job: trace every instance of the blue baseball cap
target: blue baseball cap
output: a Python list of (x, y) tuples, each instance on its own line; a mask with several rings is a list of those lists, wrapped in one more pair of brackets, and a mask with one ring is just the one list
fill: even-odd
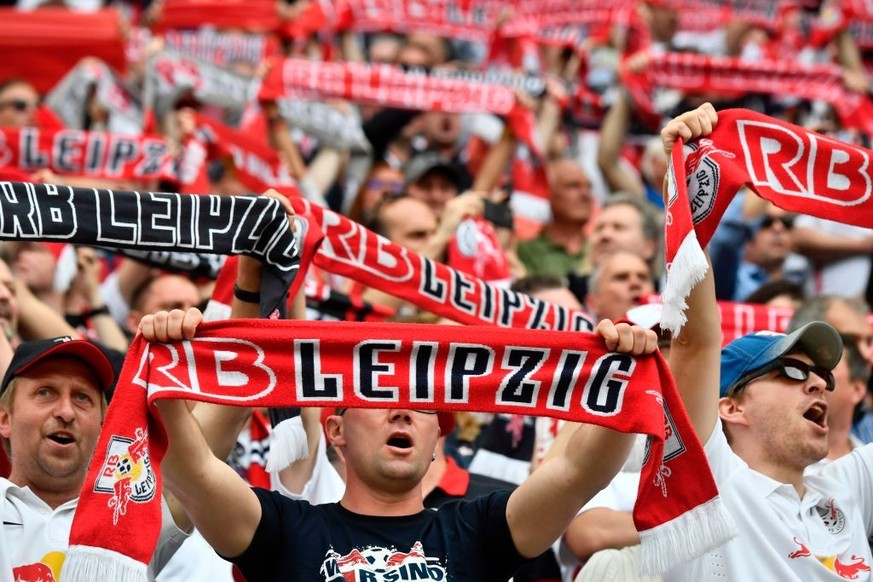
[(839, 333), (829, 324), (819, 321), (813, 321), (788, 334), (764, 331), (743, 336), (729, 343), (721, 352), (720, 396), (724, 397), (735, 387), (754, 377), (754, 373), (774, 361), (793, 351), (799, 351), (807, 355), (815, 365), (831, 370), (837, 365), (843, 355), (843, 344)]

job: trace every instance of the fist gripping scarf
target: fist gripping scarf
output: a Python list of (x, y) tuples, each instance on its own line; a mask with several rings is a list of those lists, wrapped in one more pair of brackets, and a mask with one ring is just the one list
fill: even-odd
[(543, 415), (651, 435), (634, 515), (643, 543), (643, 569), (660, 572), (726, 542), (734, 532), (731, 519), (724, 513), (701, 447), (689, 422), (668, 369), (660, 355), (637, 357), (605, 351), (602, 339), (592, 334), (516, 329), (503, 334), (491, 326), (465, 326), (461, 342), (457, 328), (431, 325), (263, 320), (240, 320), (202, 323), (195, 339), (168, 344), (149, 344), (139, 335), (131, 345), (81, 494), (62, 575), (62, 580), (142, 580), (156, 543), (160, 525), (161, 463), (168, 442), (158, 416), (152, 416), (150, 404), (157, 398), (184, 398), (246, 407), (329, 406), (387, 407)]
[(667, 282), (662, 296), (664, 304), (661, 326), (677, 332), (685, 322), (685, 299), (694, 285), (702, 279), (708, 267), (703, 251), (732, 198), (744, 185), (782, 209), (864, 227), (873, 227), (871, 151), (747, 110), (734, 109), (719, 112), (719, 121), (710, 135), (684, 146), (680, 139), (674, 147), (667, 181), (666, 244)]

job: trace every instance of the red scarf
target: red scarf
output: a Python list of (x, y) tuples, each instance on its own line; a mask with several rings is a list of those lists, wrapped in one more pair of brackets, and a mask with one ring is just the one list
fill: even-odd
[(175, 177), (172, 157), (166, 141), (159, 136), (126, 135), (78, 130), (29, 128), (25, 129), (0, 129), (0, 168), (13, 167), (29, 172), (47, 168), (61, 175), (71, 175), (113, 180), (155, 180)]
[(658, 118), (650, 95), (652, 86), (663, 86), (690, 92), (724, 94), (760, 93), (778, 95), (796, 95), (803, 98), (822, 100), (832, 104), (845, 125), (873, 133), (873, 102), (866, 94), (848, 91), (843, 84), (841, 67), (834, 64), (807, 66), (788, 60), (764, 60), (751, 62), (739, 58), (706, 56), (689, 53), (666, 53), (661, 55), (652, 55), (644, 71), (636, 75), (624, 70), (622, 76), (637, 106), (647, 118)]
[[(482, 280), (417, 254), (376, 234), (350, 219), (302, 199), (294, 197), (291, 201), (299, 224), (305, 233), (301, 255), (300, 272), (306, 272), (310, 263), (332, 274), (342, 276), (408, 301), (422, 309), (463, 324), (574, 331), (592, 331), (595, 325), (586, 313), (566, 309), (505, 288), (499, 288)], [(217, 281), (207, 312), (208, 320), (229, 317), (235, 271), (234, 262), (228, 261)]]
[(356, 406), (478, 411), (549, 416), (651, 435), (634, 518), (642, 538), (644, 571), (662, 571), (726, 542), (732, 533), (732, 521), (722, 512), (714, 482), (665, 362), (658, 354), (639, 358), (605, 351), (601, 338), (588, 334), (562, 334), (518, 329), (509, 334), (496, 334), (493, 327), (466, 327), (461, 342), (455, 328), (429, 325), (238, 320), (203, 324), (194, 340), (165, 344), (149, 344), (139, 335), (131, 345), (79, 500), (63, 574), (65, 580), (118, 580), (124, 575), (143, 575), (155, 546), (160, 526), (161, 463), (167, 440), (158, 418), (149, 414), (148, 403), (157, 398), (188, 398), (224, 404), (263, 407), (304, 406)]
[(751, 111), (735, 109), (720, 112), (718, 125), (709, 137), (684, 145), (680, 142), (673, 148), (671, 166), (668, 173), (665, 254), (668, 272), (667, 283), (662, 296), (665, 304), (662, 323), (666, 328), (678, 330), (684, 322), (685, 297), (706, 272), (707, 265), (703, 252), (728, 205), (743, 185), (783, 209), (865, 227), (873, 227), (871, 160), (872, 152)]

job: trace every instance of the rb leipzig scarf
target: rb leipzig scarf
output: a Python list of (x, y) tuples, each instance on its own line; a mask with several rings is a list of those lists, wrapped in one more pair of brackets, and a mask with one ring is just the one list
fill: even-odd
[(858, 226), (873, 227), (871, 160), (873, 152), (748, 110), (730, 109), (719, 112), (719, 121), (711, 135), (688, 144), (678, 143), (673, 149), (670, 169), (667, 176), (666, 245), (667, 282), (662, 296), (665, 305), (661, 325), (676, 332), (684, 323), (685, 298), (696, 283), (702, 279), (708, 267), (703, 252), (728, 205), (740, 188), (747, 187), (782, 209)]
[(266, 265), (261, 310), (263, 315), (271, 315), (275, 309), (284, 310), (288, 289), (299, 267), (298, 245), (283, 208), (277, 200), (261, 196), (184, 195), (169, 193), (139, 192), (11, 182), (0, 182), (0, 240), (65, 242), (112, 249), (127, 249), (138, 251), (178, 249), (187, 252), (224, 255), (245, 254), (258, 258)]
[(53, 130), (49, 129), (25, 128), (21, 129), (0, 129), (0, 168), (9, 167), (29, 172), (47, 168), (61, 175), (70, 175), (112, 180), (153, 180), (168, 179), (175, 176), (173, 159), (167, 142), (161, 136), (129, 135), (68, 129)]
[(202, 324), (195, 339), (168, 344), (149, 344), (139, 335), (131, 345), (79, 501), (63, 572), (64, 580), (143, 580), (160, 528), (161, 463), (167, 440), (159, 419), (149, 413), (149, 404), (158, 398), (182, 398), (248, 407), (326, 406), (395, 407), (434, 410), (465, 410), (549, 416), (650, 435), (634, 517), (643, 542), (643, 569), (648, 572), (666, 570), (726, 542), (735, 531), (730, 517), (724, 512), (702, 449), (681, 403), (667, 365), (659, 354), (637, 357), (605, 351), (601, 338), (590, 334), (563, 334), (517, 329), (511, 334), (494, 334), (494, 327), (466, 327), (461, 342), (455, 327), (430, 325), (237, 320)]

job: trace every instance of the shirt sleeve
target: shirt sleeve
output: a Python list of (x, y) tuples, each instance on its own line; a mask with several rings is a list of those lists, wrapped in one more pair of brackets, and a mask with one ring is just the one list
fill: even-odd
[(189, 536), (190, 535), (177, 527), (174, 521), (168, 505), (163, 497), (161, 497), (161, 529), (157, 545), (147, 570), (148, 579), (153, 581)]

